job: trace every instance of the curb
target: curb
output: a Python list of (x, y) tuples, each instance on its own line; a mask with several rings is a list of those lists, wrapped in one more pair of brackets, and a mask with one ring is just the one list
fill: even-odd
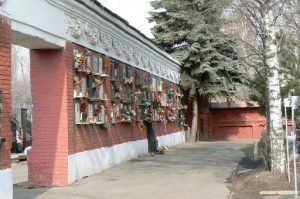
[(263, 195), (295, 195), (295, 191), (291, 190), (281, 190), (277, 191), (260, 191), (260, 193), (258, 194)]

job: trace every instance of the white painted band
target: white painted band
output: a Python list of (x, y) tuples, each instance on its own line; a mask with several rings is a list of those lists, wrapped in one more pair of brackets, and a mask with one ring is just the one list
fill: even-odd
[[(83, 178), (100, 172), (113, 166), (137, 157), (144, 154), (148, 153), (148, 143), (147, 139), (143, 139), (145, 140), (131, 141), (126, 143), (115, 145), (111, 147), (104, 147), (87, 151), (76, 153), (68, 156), (68, 173), (69, 179), (68, 178), (69, 185)], [(179, 144), (185, 142), (185, 132), (178, 132), (171, 134), (167, 135), (158, 137), (158, 143), (159, 147), (164, 146), (171, 146)]]
[(10, 168), (8, 169), (0, 170), (0, 199), (12, 199), (13, 197), (13, 190), (12, 173), (12, 169)]
[(161, 136), (157, 138), (158, 140), (158, 147), (167, 146), (171, 146), (179, 144), (185, 142), (185, 132), (183, 131), (181, 132), (179, 132), (171, 134), (165, 135), (166, 136)]

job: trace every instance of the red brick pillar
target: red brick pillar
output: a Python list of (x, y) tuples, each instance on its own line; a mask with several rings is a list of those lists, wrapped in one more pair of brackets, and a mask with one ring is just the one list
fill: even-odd
[(3, 143), (0, 144), (0, 198), (3, 197), (3, 198), (12, 199), (13, 192), (12, 171), (11, 169), (10, 154), (12, 139), (12, 133), (10, 130), (10, 121), (9, 123), (11, 112), (11, 48), (12, 36), (10, 20), (6, 17), (0, 16), (0, 86), (1, 92), (0, 96), (1, 100), (0, 117), (0, 137), (4, 138)]
[[(112, 104), (110, 100), (109, 101), (105, 101), (105, 105), (106, 109), (105, 114), (107, 126), (107, 130), (108, 138), (109, 138), (107, 144), (110, 146), (114, 144), (115, 140), (114, 136), (113, 135), (114, 126), (112, 124), (111, 120)], [(104, 92), (109, 100), (111, 97), (111, 83), (110, 79), (111, 69), (111, 59), (109, 56), (105, 56), (104, 59), (104, 64), (103, 68), (105, 73), (109, 75), (109, 77), (105, 77), (103, 80), (104, 90)]]
[(67, 71), (65, 51), (63, 50), (30, 50), (31, 66), (31, 73), (32, 95), (34, 105), (33, 112), (33, 139), (32, 148), (29, 154), (28, 160), (29, 172), (29, 183), (34, 185), (47, 186), (55, 185), (58, 186), (64, 186), (68, 184), (68, 136), (67, 85)]
[(73, 48), (73, 44), (70, 42), (66, 42), (65, 50), (66, 64), (67, 68), (66, 72), (67, 76), (67, 94), (68, 114), (68, 154), (76, 153), (75, 152), (75, 148), (76, 144), (75, 139), (75, 112), (74, 105), (75, 107), (74, 100), (74, 92), (73, 94), (74, 88), (74, 61)]
[(11, 27), (9, 19), (4, 17), (0, 17), (0, 73), (0, 87), (2, 91), (1, 97), (2, 101), (2, 107), (0, 111), (0, 137), (6, 138), (6, 142), (2, 143), (0, 147), (0, 169), (5, 169), (10, 167), (10, 154), (12, 138), (10, 128), (10, 121), (9, 123), (11, 112)]

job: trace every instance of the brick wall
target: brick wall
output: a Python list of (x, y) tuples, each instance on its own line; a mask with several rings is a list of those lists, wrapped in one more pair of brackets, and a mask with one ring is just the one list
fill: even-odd
[(220, 109), (211, 109), (210, 122), (211, 126), (210, 127), (209, 137), (213, 139), (231, 140), (244, 139), (259, 139), (262, 133), (266, 128), (266, 120), (265, 116), (260, 114), (260, 109), (256, 108), (249, 107), (247, 108), (242, 108)]
[(12, 37), (10, 20), (5, 17), (1, 16), (0, 19), (0, 87), (2, 90), (2, 109), (0, 117), (0, 136), (6, 138), (6, 142), (0, 146), (0, 169), (10, 168), (10, 154), (12, 138), (12, 134), (10, 130), (10, 121), (9, 123), (11, 112), (11, 47)]
[[(68, 87), (68, 109), (69, 117), (68, 115), (69, 133), (69, 154), (104, 147), (109, 147), (114, 145), (137, 140), (146, 139), (147, 135), (146, 129), (141, 122), (135, 121), (131, 123), (122, 123), (118, 122), (115, 124), (111, 123), (112, 102), (108, 100), (104, 102), (106, 107), (106, 121), (108, 128), (106, 129), (100, 128), (99, 125), (77, 125), (73, 122), (75, 121), (74, 114), (73, 83), (74, 74), (73, 57), (73, 48), (77, 49), (80, 52), (85, 49), (77, 44), (67, 43), (66, 48), (67, 71)], [(158, 122), (154, 122), (154, 126), (156, 131), (157, 136), (164, 135), (180, 131), (180, 129), (176, 122), (166, 122), (162, 123)], [(104, 91), (109, 99), (111, 95), (111, 82), (110, 77), (101, 77), (104, 85)], [(106, 74), (111, 74), (111, 64), (113, 60), (109, 57), (103, 55), (104, 59), (104, 69)], [(132, 68), (132, 73), (134, 77), (135, 71), (140, 69)], [(99, 53), (91, 51), (91, 53), (95, 55), (99, 55)], [(132, 84), (131, 88), (135, 90), (135, 84)], [(144, 74), (150, 75), (143, 71)]]
[[(251, 139), (258, 139), (261, 137), (261, 133), (266, 129), (266, 119), (264, 115), (260, 114), (260, 107), (233, 108), (215, 109), (209, 108), (209, 104), (207, 99), (201, 98), (199, 101), (199, 111), (198, 124), (199, 132), (198, 130), (197, 140), (228, 140)], [(186, 122), (191, 128), (193, 114), (192, 105), (192, 99), (188, 97), (188, 93), (185, 92), (184, 103), (188, 105), (186, 116)]]
[(67, 83), (65, 51), (63, 50), (30, 50), (31, 68), (32, 97), (34, 105), (33, 112), (32, 149), (29, 154), (28, 160), (29, 172), (29, 181), (31, 184), (45, 186), (54, 185), (63, 186), (68, 184), (68, 125), (67, 102)]

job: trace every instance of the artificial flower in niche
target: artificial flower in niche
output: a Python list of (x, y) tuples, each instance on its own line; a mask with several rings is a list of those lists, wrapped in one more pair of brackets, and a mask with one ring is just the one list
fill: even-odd
[(98, 104), (95, 104), (94, 107), (94, 111), (95, 109), (94, 115), (95, 117), (99, 115), (101, 113), (102, 109), (102, 105)]
[(81, 57), (83, 56), (79, 53), (75, 54), (74, 58), (74, 62), (80, 64), (82, 63)]
[(82, 80), (78, 80), (74, 79), (74, 90), (76, 91), (80, 91), (80, 87), (82, 82)]
[(157, 91), (155, 94), (155, 100), (160, 102), (161, 101), (161, 97), (159, 93)]
[(102, 83), (101, 80), (94, 77), (93, 78), (92, 88), (95, 89), (96, 89), (100, 87)]
[(80, 107), (80, 111), (83, 113), (87, 113), (87, 107), (88, 107), (86, 102), (81, 102)]
[(126, 78), (124, 79), (124, 83), (129, 85), (133, 83), (134, 79), (133, 77), (129, 77), (131, 78)]
[(177, 114), (170, 111), (169, 110), (167, 118), (169, 120), (167, 121), (174, 122), (176, 119)]
[(142, 94), (143, 93), (139, 90), (135, 92), (136, 97), (137, 96), (141, 96)]
[(155, 94), (155, 98), (152, 104), (154, 110), (155, 108), (155, 110), (161, 107), (161, 98), (159, 93), (157, 91)]

